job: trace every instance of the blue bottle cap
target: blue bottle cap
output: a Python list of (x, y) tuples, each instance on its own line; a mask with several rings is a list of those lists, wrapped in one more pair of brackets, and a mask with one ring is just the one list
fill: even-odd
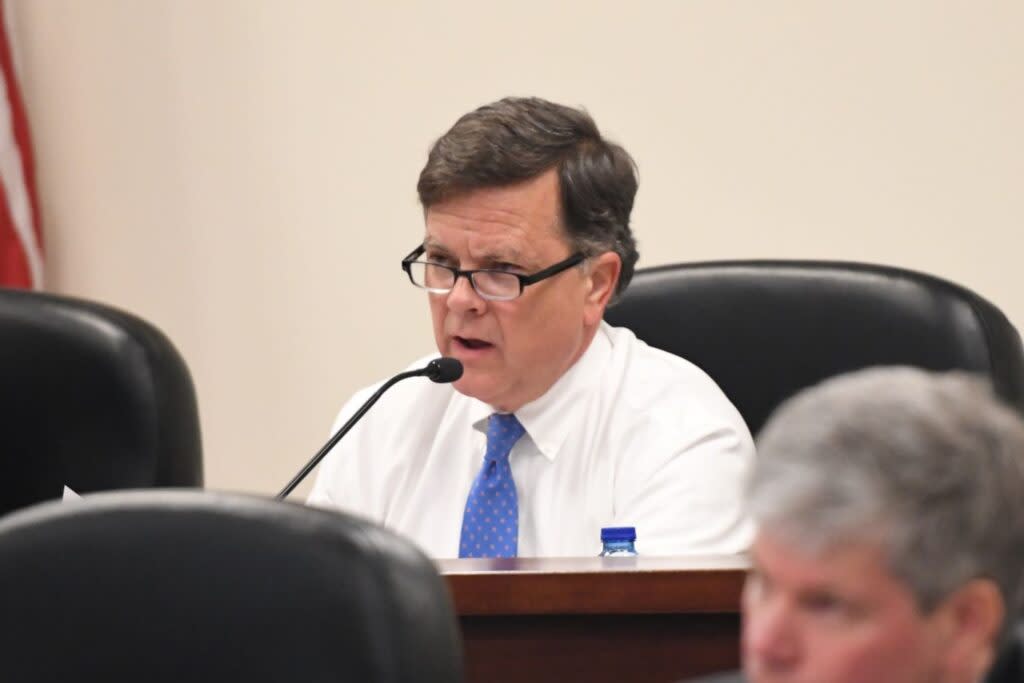
[(601, 542), (614, 541), (636, 541), (636, 532), (635, 527), (606, 527), (601, 529)]

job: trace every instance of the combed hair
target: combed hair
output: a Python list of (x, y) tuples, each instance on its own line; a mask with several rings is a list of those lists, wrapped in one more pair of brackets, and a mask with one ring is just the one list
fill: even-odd
[(997, 584), (1007, 605), (1006, 629), (1024, 607), (1024, 426), (1016, 413), (996, 399), (986, 381), (962, 372), (934, 373), (903, 367), (870, 369), (831, 379), (788, 400), (775, 412), (758, 437), (758, 455), (748, 483), (748, 504), (756, 522), (813, 552), (849, 541), (880, 542), (892, 573), (910, 586), (922, 611), (929, 612), (954, 590), (972, 578), (987, 577)]
[(425, 210), (438, 203), (478, 189), (504, 186), (526, 181), (554, 168), (558, 173), (563, 226), (574, 249), (589, 257), (609, 251), (619, 254), (622, 267), (615, 294), (617, 299), (630, 283), (638, 256), (629, 221), (638, 185), (634, 161), (622, 147), (603, 138), (593, 120), (586, 112), (537, 98), (516, 98), (510, 97), (481, 107), (464, 115), (432, 146), (417, 185), (420, 202)]

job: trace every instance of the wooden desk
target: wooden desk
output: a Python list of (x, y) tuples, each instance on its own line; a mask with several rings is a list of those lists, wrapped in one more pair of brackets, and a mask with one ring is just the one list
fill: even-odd
[(450, 588), (462, 628), (466, 657), (467, 680), (471, 683), (616, 682), (661, 683), (738, 666), (739, 600), (747, 560), (741, 556), (676, 558), (648, 557), (626, 558), (521, 558), (506, 560), (441, 560), (437, 563)]

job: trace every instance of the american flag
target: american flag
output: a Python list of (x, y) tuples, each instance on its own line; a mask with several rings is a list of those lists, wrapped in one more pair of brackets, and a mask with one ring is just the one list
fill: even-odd
[(7, 2), (0, 3), (0, 287), (18, 287), (40, 289), (43, 283), (43, 256), (38, 207), (35, 190), (34, 169), (29, 129), (21, 93), (17, 83), (5, 14)]

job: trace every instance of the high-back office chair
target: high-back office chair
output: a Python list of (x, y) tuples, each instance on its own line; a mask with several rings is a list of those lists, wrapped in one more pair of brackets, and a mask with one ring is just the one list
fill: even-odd
[(159, 486), (201, 486), (202, 463), (198, 415), (194, 389), (186, 365), (169, 340), (152, 325), (134, 316), (99, 304), (44, 293), (0, 289), (0, 514), (40, 501), (60, 497), (65, 484), (80, 492)]
[(21, 682), (82, 681), (177, 683), (185, 681), (260, 682), (457, 683), (462, 680), (460, 642), (446, 587), (430, 560), (406, 540), (369, 521), (324, 510), (246, 496), (167, 490), (100, 493), (81, 501), (45, 503), (10, 515), (0, 521), (0, 680)]
[(1001, 397), (1024, 412), (1024, 354), (1017, 331), (996, 307), (968, 289), (934, 277), (898, 268), (839, 262), (778, 261), (736, 261), (683, 264), (639, 270), (621, 302), (609, 308), (605, 317), (611, 324), (629, 327), (645, 342), (686, 358), (706, 371), (726, 392), (756, 434), (773, 409), (790, 395), (831, 375), (875, 365), (903, 364), (938, 370), (959, 368), (987, 375)]

